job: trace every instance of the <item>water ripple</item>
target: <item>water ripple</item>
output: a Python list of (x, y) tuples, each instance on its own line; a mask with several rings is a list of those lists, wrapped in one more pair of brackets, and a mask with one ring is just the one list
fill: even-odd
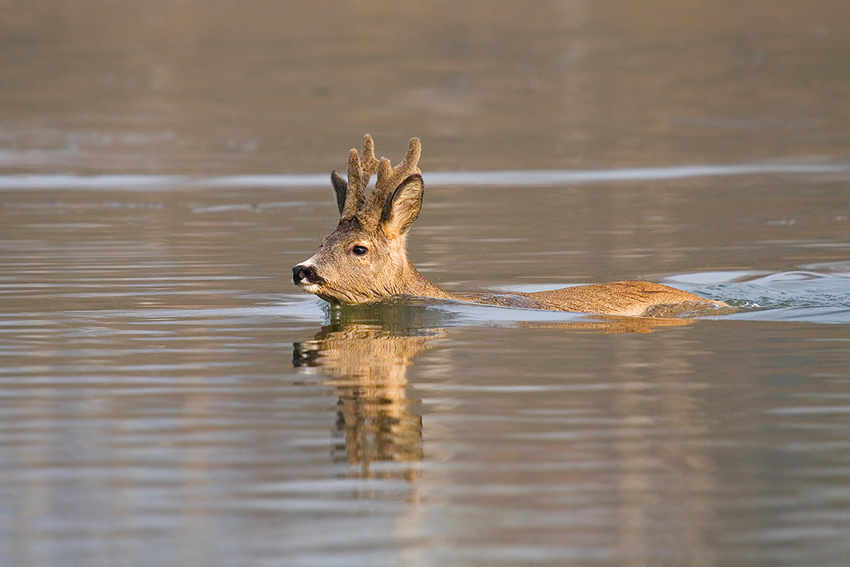
[[(429, 186), (543, 186), (621, 181), (642, 181), (771, 174), (848, 174), (850, 165), (823, 163), (765, 163), (722, 165), (697, 165), (662, 167), (588, 170), (528, 170), (437, 172), (427, 173), (423, 176)], [(122, 175), (22, 174), (0, 176), (0, 190), (44, 189), (65, 190), (94, 189), (155, 190), (193, 188), (222, 188), (245, 187), (261, 188), (326, 187), (329, 183), (328, 174), (239, 175), (207, 177), (176, 175)]]

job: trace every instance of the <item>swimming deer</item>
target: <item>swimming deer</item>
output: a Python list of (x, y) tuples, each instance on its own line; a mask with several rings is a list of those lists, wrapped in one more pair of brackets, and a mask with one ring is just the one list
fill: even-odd
[[(550, 291), (458, 294), (445, 291), (434, 285), (418, 272), (408, 259), (406, 247), (407, 232), (420, 213), (425, 185), (418, 165), (421, 149), (419, 138), (411, 138), (405, 159), (393, 168), (387, 158), (375, 159), (373, 139), (367, 134), (364, 138), (362, 154), (350, 149), (346, 181), (334, 170), (330, 176), (340, 214), (338, 227), (325, 238), (316, 254), (293, 268), (293, 282), (306, 292), (313, 293), (332, 304), (361, 304), (395, 296), (411, 296), (465, 301), (483, 304), (523, 308), (630, 316), (673, 316), (729, 308), (726, 304), (663, 285), (644, 281), (621, 281), (599, 284), (573, 286)], [(377, 173), (376, 185), (367, 197), (366, 190), (370, 178)]]

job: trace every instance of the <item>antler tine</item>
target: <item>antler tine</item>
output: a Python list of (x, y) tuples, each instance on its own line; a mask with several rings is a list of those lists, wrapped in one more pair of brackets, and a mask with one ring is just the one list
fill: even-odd
[(375, 172), (378, 166), (378, 161), (376, 158), (374, 150), (374, 143), (372, 137), (367, 133), (364, 137), (361, 162), (361, 166), (364, 172), (367, 176), (367, 181)]
[(397, 166), (393, 167), (388, 159), (382, 157), (377, 166), (377, 179), (376, 184), (363, 210), (365, 218), (375, 221), (379, 219), (385, 204), (399, 184), (409, 176), (422, 173), (417, 166), (421, 153), (421, 144), (419, 138), (411, 138), (406, 156)]
[(349, 154), (348, 171), (348, 188), (344, 208), (340, 218), (350, 218), (356, 215), (366, 201), (366, 188), (370, 179), (378, 168), (379, 163), (374, 154), (374, 142), (370, 135), (366, 133), (363, 143), (362, 156), (358, 155), (357, 149), (351, 149)]

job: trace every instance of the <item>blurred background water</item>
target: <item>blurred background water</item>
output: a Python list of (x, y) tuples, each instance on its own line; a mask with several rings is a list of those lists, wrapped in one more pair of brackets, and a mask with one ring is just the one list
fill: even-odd
[[(850, 365), (850, 112), (850, 9), (841, 2), (590, 2), (583, 0), (448, 3), (223, 1), (8, 0), (0, 6), (0, 565), (61, 565), (844, 565), (850, 554)], [(454, 291), (525, 289), (646, 277), (739, 305), (739, 314), (697, 321), (618, 319), (414, 300), (335, 312), (290, 285), (290, 266), (310, 256), (337, 219), (328, 177), (369, 131), (380, 154), (399, 160), (411, 135), (422, 138), (426, 205), (410, 236), (410, 256), (426, 276)]]

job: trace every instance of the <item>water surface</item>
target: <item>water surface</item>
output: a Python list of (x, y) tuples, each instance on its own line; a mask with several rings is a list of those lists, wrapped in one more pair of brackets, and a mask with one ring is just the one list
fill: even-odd
[[(0, 564), (41, 566), (172, 565), (701, 565), (843, 565), (850, 556), (850, 365), (850, 202), (847, 9), (826, 1), (763, 6), (757, 2), (605, 4), (563, 0), (495, 7), (488, 2), (406, 4), (318, 2), (302, 7), (273, 1), (128, 3), (81, 0), (74, 3), (9, 2), (0, 12)], [(378, 153), (398, 160), (410, 135), (422, 137), (426, 206), (410, 234), (410, 255), (423, 274), (451, 291), (529, 290), (630, 278), (649, 278), (737, 305), (738, 314), (695, 320), (655, 320), (530, 311), (410, 298), (362, 308), (334, 310), (291, 286), (291, 266), (311, 255), (337, 221), (328, 176), (367, 131), (375, 136)]]

